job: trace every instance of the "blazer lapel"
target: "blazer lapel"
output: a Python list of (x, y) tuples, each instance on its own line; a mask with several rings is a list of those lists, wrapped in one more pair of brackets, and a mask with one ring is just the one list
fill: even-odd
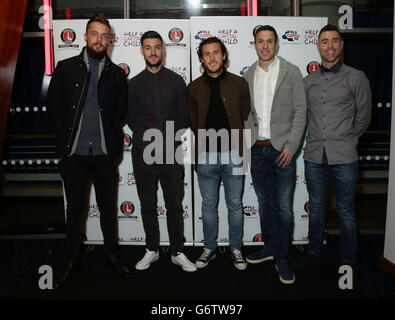
[(250, 95), (251, 99), (251, 106), (255, 109), (253, 101), (254, 99), (254, 78), (257, 65), (257, 62), (255, 62), (249, 69), (247, 72), (246, 77), (247, 83), (248, 81)]
[(278, 56), (280, 65), (279, 72), (276, 83), (275, 92), (274, 91), (273, 102), (275, 98), (279, 88), (281, 84), (284, 79), (286, 74), (287, 74), (288, 70), (283, 62), (282, 63), (280, 56), (279, 58)]

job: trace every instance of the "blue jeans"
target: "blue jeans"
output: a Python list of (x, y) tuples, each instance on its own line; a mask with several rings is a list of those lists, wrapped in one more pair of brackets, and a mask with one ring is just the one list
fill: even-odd
[(342, 164), (328, 165), (326, 154), (324, 151), (323, 156), (322, 164), (305, 161), (305, 173), (310, 205), (309, 220), (309, 238), (308, 251), (316, 255), (320, 254), (323, 244), (323, 235), (325, 223), (325, 215), (329, 183), (333, 181), (336, 203), (336, 208), (339, 215), (341, 228), (340, 243), (340, 258), (342, 263), (355, 263), (356, 259), (357, 245), (357, 235), (355, 213), (355, 191), (357, 182), (358, 170), (358, 161), (348, 164)]
[[(244, 181), (244, 175), (234, 175), (233, 169), (242, 167), (242, 164), (236, 164), (229, 160), (231, 153), (227, 152), (219, 153), (215, 152), (202, 153), (196, 168), (200, 192), (202, 197), (202, 213), (204, 241), (204, 246), (211, 250), (215, 250), (217, 246), (218, 224), (218, 208), (220, 181), (222, 180), (224, 188), (226, 204), (228, 209), (229, 243), (231, 250), (240, 249), (242, 245), (243, 223), (242, 193)], [(205, 164), (202, 164), (201, 158), (205, 159)]]
[(292, 239), (293, 227), (293, 220), (292, 201), (296, 177), (296, 162), (294, 158), (288, 166), (284, 168), (277, 165), (275, 161), (281, 153), (271, 146), (254, 145), (251, 150), (251, 172), (254, 188), (258, 199), (260, 220), (262, 237), (265, 244), (265, 249), (270, 254), (278, 261), (289, 261), (289, 251)]

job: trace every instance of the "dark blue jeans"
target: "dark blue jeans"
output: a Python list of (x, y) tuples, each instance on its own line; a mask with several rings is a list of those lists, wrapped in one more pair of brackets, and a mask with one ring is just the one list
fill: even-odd
[(254, 187), (258, 200), (262, 236), (267, 252), (273, 255), (276, 261), (289, 261), (289, 250), (292, 239), (293, 225), (292, 201), (296, 177), (296, 163), (294, 158), (286, 168), (278, 166), (275, 161), (281, 153), (271, 146), (254, 145), (251, 150), (251, 174)]
[(340, 258), (342, 263), (355, 263), (356, 259), (357, 245), (357, 235), (355, 213), (355, 191), (357, 182), (358, 170), (358, 161), (348, 164), (340, 164), (328, 165), (326, 154), (324, 151), (323, 155), (322, 164), (305, 161), (305, 174), (309, 198), (310, 209), (309, 216), (309, 240), (308, 251), (313, 254), (318, 255), (322, 249), (323, 241), (323, 235), (325, 223), (325, 212), (328, 194), (328, 188), (332, 180), (336, 202), (336, 208), (339, 215), (341, 229), (340, 242)]

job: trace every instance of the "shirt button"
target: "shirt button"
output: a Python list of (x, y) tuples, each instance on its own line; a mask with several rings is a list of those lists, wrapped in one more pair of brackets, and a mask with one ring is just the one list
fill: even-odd
[(75, 86), (78, 87), (79, 85), (77, 82)]

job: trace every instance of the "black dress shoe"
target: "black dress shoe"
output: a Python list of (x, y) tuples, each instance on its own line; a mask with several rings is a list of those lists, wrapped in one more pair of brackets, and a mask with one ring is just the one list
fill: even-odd
[(58, 290), (68, 283), (75, 273), (78, 265), (78, 261), (76, 260), (70, 260), (66, 265), (66, 266), (65, 270), (63, 274), (60, 278), (55, 284), (55, 290)]
[(107, 254), (105, 260), (106, 264), (117, 276), (122, 277), (128, 277), (129, 273), (129, 269), (125, 266), (120, 263), (119, 259), (116, 254), (112, 253), (111, 254)]

